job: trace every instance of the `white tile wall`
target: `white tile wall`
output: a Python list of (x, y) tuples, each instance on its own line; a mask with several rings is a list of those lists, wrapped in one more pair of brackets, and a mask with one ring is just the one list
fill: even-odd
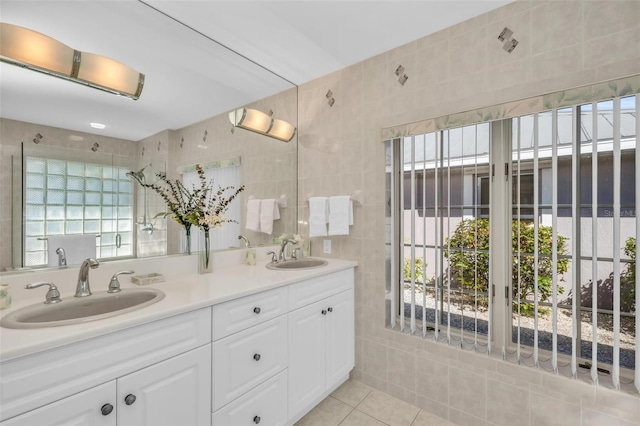
[[(379, 136), (382, 128), (640, 73), (640, 1), (539, 1), (515, 2), (486, 14), (310, 82), (299, 87), (299, 212), (301, 220), (308, 217), (306, 199), (310, 196), (348, 194), (356, 189), (364, 192), (364, 205), (355, 208), (356, 222), (349, 237), (332, 238), (332, 256), (351, 258), (360, 262), (356, 274), (356, 368), (352, 377), (457, 424), (533, 425), (550, 424), (640, 424), (640, 398), (491, 358), (424, 341), (420, 338), (398, 334), (385, 328), (384, 290), (385, 286), (384, 238), (385, 188), (384, 173), (385, 153)], [(505, 52), (496, 37), (505, 26), (513, 30), (519, 45), (511, 54)], [(394, 71), (401, 63), (410, 79), (403, 87), (397, 83)], [(313, 238), (312, 255), (323, 255), (321, 238)], [(324, 96), (329, 89), (334, 93), (335, 105), (329, 108)], [(298, 229), (304, 235), (309, 231), (303, 222)]]

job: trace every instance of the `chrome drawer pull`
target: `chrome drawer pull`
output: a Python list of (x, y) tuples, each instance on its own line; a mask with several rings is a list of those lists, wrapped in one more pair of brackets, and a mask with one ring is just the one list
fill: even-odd
[(106, 416), (110, 414), (113, 410), (113, 405), (107, 403), (101, 407), (101, 411), (102, 415)]
[(261, 355), (257, 353), (255, 354), (254, 354), (253, 358), (255, 361), (259, 361), (261, 359)]
[(254, 313), (256, 314), (260, 314), (261, 310), (261, 308), (259, 307), (255, 307), (253, 310)]
[(259, 416), (255, 416), (253, 419), (253, 421), (255, 424), (259, 424), (261, 420), (261, 419)]
[(126, 396), (124, 400), (126, 405), (130, 406), (130, 405), (134, 404), (136, 400), (136, 396), (132, 394), (130, 394)]

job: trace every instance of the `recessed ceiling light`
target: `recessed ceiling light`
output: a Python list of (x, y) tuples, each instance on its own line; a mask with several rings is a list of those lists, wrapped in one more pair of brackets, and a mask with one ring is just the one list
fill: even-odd
[(90, 125), (92, 128), (99, 129), (104, 129), (106, 126), (104, 124), (100, 123), (91, 122)]

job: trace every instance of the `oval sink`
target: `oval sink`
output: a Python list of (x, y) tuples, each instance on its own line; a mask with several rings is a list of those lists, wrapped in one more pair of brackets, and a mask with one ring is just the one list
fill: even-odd
[(124, 289), (118, 293), (96, 292), (90, 296), (82, 298), (71, 297), (64, 299), (59, 303), (49, 305), (42, 303), (27, 306), (19, 309), (5, 316), (0, 323), (2, 327), (15, 329), (52, 327), (75, 324), (98, 320), (115, 316), (143, 308), (162, 300), (165, 296), (164, 292), (151, 288), (143, 289)]
[(326, 265), (329, 263), (325, 260), (312, 258), (305, 258), (301, 259), (296, 259), (288, 260), (283, 262), (275, 263), (269, 263), (265, 266), (269, 269), (278, 270), (290, 270), (307, 269), (321, 267)]

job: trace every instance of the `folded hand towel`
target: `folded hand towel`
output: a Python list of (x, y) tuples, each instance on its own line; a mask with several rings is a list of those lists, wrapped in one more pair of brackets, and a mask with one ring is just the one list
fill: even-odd
[(353, 225), (353, 216), (352, 203), (349, 196), (335, 196), (329, 198), (329, 230), (328, 235), (349, 235), (349, 225)]
[(245, 229), (253, 231), (260, 231), (260, 212), (261, 200), (257, 199), (250, 199), (247, 203), (247, 213), (246, 218)]
[(327, 236), (327, 227), (326, 227), (328, 216), (328, 208), (327, 197), (311, 197), (309, 200), (309, 237)]
[(271, 235), (273, 231), (273, 221), (280, 219), (279, 208), (277, 202), (273, 199), (266, 199), (261, 201), (260, 210), (260, 231), (266, 234)]
[(80, 265), (86, 258), (96, 258), (96, 235), (92, 234), (81, 234), (77, 235), (69, 235), (47, 236), (47, 244), (48, 266), (58, 266), (58, 255), (55, 251), (60, 247), (64, 248), (67, 265)]

